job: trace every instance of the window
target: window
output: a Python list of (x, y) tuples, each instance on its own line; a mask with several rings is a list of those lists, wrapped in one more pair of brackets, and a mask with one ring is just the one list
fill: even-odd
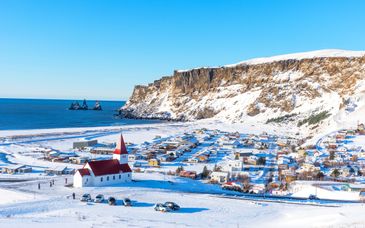
[(109, 176), (107, 176), (107, 181), (109, 181)]
[(119, 179), (121, 179), (121, 175), (119, 175)]
[(113, 175), (113, 180), (115, 180), (115, 175)]
[(100, 181), (103, 182), (103, 177), (102, 178), (101, 176)]

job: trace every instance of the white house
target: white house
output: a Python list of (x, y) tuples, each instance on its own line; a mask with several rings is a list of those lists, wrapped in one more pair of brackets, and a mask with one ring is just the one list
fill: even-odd
[(215, 172), (217, 171), (210, 173), (210, 180), (214, 182), (223, 183), (227, 182), (229, 179), (229, 173), (227, 172)]
[(74, 175), (74, 181), (73, 183), (74, 187), (78, 187), (101, 186), (110, 185), (122, 183), (131, 181), (132, 175), (132, 171), (128, 164), (128, 155), (122, 134), (115, 150), (113, 154), (113, 158), (109, 160), (105, 160), (93, 161), (87, 162), (82, 169), (77, 170)]
[(223, 169), (223, 171), (232, 172), (237, 171), (241, 171), (243, 166), (243, 162), (239, 160), (230, 160), (222, 167)]

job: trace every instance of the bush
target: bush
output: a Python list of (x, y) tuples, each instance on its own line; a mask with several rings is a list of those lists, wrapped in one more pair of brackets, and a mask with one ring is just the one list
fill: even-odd
[(313, 114), (309, 117), (308, 118), (298, 122), (298, 127), (299, 127), (307, 123), (309, 124), (307, 125), (313, 125), (318, 123), (323, 120), (327, 118), (331, 115), (328, 111), (323, 111), (317, 114)]
[(271, 123), (280, 123), (284, 121), (288, 120), (292, 117), (296, 116), (298, 114), (294, 113), (293, 114), (289, 114), (282, 116), (274, 118), (271, 118), (266, 121), (266, 124)]

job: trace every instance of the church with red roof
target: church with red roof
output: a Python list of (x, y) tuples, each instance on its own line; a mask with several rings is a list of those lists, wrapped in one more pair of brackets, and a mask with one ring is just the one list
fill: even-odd
[(74, 187), (84, 187), (103, 186), (117, 184), (131, 181), (132, 177), (132, 171), (128, 164), (128, 153), (124, 141), (123, 136), (121, 135), (114, 152), (112, 159), (106, 160), (100, 160), (90, 161), (85, 164), (83, 168), (77, 170), (74, 175), (74, 181), (73, 183)]

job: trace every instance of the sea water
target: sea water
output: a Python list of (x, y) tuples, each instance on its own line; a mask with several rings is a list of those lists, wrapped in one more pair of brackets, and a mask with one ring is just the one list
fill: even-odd
[[(71, 104), (74, 100), (37, 99), (6, 99), (0, 98), (0, 130), (11, 130), (34, 129), (64, 128), (79, 127), (113, 126), (132, 124), (138, 124), (155, 123), (159, 121), (147, 120), (141, 120), (121, 119), (114, 116), (114, 114), (117, 114), (117, 110), (126, 103), (123, 101), (100, 101), (103, 111), (83, 110), (68, 110)], [(87, 103), (90, 109), (95, 105), (95, 100), (89, 100)], [(77, 101), (82, 105), (82, 100)]]

